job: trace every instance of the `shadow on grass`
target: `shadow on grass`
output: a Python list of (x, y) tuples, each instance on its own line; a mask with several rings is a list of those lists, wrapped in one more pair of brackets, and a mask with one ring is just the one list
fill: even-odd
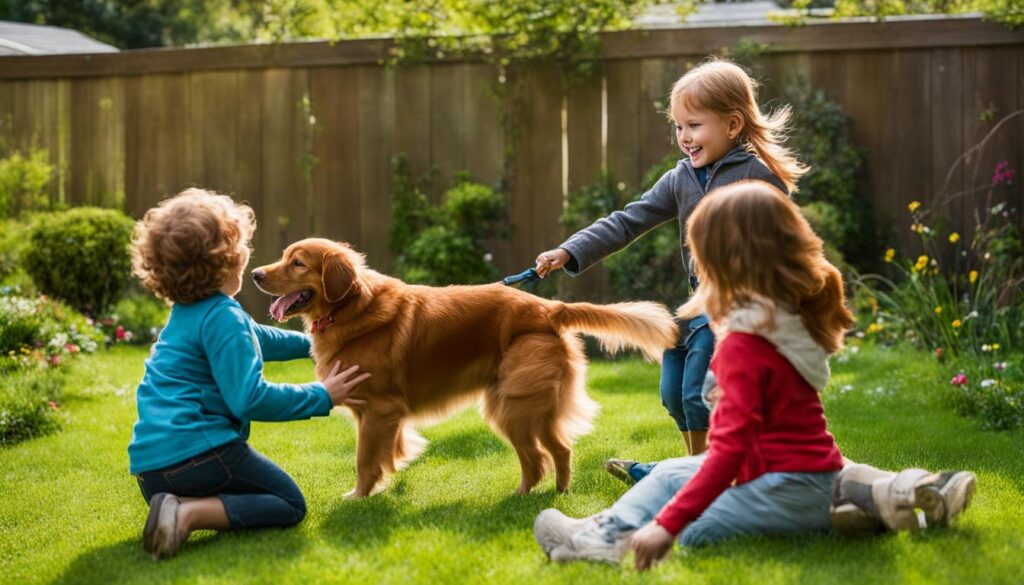
[(473, 428), (432, 438), (427, 450), (421, 457), (434, 457), (439, 456), (448, 459), (469, 460), (481, 458), (512, 449), (488, 428), (483, 428)]
[(113, 583), (140, 581), (148, 583), (170, 581), (194, 582), (201, 579), (215, 579), (219, 576), (273, 574), (280, 573), (284, 560), (298, 557), (308, 542), (308, 536), (293, 529), (267, 529), (227, 533), (207, 533), (194, 535), (182, 548), (178, 556), (156, 562), (142, 548), (140, 539), (134, 538), (88, 551), (78, 556), (53, 583), (60, 585), (95, 583), (106, 585)]
[[(539, 491), (522, 496), (511, 494), (493, 505), (484, 505), (471, 501), (433, 505), (421, 509), (401, 511), (402, 502), (398, 496), (400, 490), (395, 490), (392, 497), (384, 494), (361, 500), (340, 501), (320, 527), (326, 541), (337, 547), (360, 549), (375, 547), (388, 540), (395, 528), (426, 528), (460, 535), (476, 542), (490, 541), (510, 531), (521, 531), (524, 527), (523, 518), (533, 518), (542, 510), (553, 506), (556, 496), (555, 490)], [(393, 485), (390, 489), (401, 488)]]

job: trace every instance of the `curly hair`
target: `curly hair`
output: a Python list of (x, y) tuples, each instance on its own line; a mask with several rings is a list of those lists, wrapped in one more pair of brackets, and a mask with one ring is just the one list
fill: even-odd
[(842, 349), (844, 333), (853, 323), (852, 313), (846, 306), (842, 274), (824, 258), (822, 241), (814, 232), (796, 204), (775, 187), (763, 181), (741, 181), (714, 190), (699, 203), (687, 222), (687, 242), (693, 254), (697, 274), (701, 283), (693, 297), (679, 309), (678, 316), (691, 318), (704, 312), (715, 322), (723, 318), (735, 307), (761, 297), (796, 310), (813, 338), (830, 354)]
[(247, 205), (235, 203), (230, 197), (202, 189), (191, 188), (163, 201), (146, 212), (142, 220), (136, 223), (132, 239), (133, 272), (143, 284), (161, 298), (173, 303), (188, 304), (211, 296), (224, 285), (238, 268), (246, 253), (256, 226), (254, 211)]

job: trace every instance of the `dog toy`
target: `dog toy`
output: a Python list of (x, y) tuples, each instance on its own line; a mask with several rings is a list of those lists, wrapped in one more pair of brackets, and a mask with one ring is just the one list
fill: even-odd
[(542, 277), (537, 272), (534, 268), (530, 268), (520, 273), (502, 278), (502, 284), (509, 286), (518, 287), (524, 284), (531, 284), (540, 281)]

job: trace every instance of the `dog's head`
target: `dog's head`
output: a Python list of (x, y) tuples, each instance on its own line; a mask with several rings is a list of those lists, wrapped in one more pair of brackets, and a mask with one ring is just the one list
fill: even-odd
[(365, 267), (364, 257), (346, 244), (319, 238), (309, 238), (289, 245), (278, 262), (257, 268), (250, 273), (256, 285), (263, 291), (276, 297), (270, 307), (271, 316), (278, 321), (284, 321), (292, 317), (302, 315), (315, 319), (327, 314), (341, 302), (351, 300), (365, 294), (366, 288), (358, 273)]

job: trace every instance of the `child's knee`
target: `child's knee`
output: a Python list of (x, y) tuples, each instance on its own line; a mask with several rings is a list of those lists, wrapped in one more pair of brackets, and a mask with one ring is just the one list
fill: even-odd
[(290, 525), (296, 525), (302, 522), (305, 518), (307, 514), (307, 506), (304, 497), (300, 492), (298, 494), (290, 497), (286, 500), (291, 509), (291, 517)]

